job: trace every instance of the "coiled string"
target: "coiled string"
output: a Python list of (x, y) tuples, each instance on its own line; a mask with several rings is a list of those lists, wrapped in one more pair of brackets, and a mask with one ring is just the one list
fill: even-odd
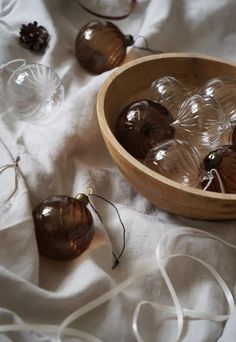
[[(132, 324), (133, 332), (138, 342), (144, 342), (138, 327), (138, 320), (141, 308), (145, 305), (149, 305), (154, 308), (170, 314), (178, 320), (176, 342), (181, 338), (184, 325), (184, 319), (187, 318), (207, 320), (218, 322), (226, 321), (233, 312), (235, 305), (233, 296), (229, 288), (219, 273), (208, 263), (196, 257), (186, 254), (180, 254), (162, 255), (162, 247), (166, 238), (170, 235), (174, 238), (178, 236), (193, 236), (211, 238), (223, 244), (232, 249), (236, 250), (236, 245), (230, 243), (214, 235), (195, 228), (190, 228), (186, 227), (175, 231), (171, 230), (164, 234), (157, 245), (156, 256), (157, 265), (163, 277), (175, 306), (171, 306), (144, 300), (140, 301), (136, 307), (133, 316)], [(199, 263), (211, 273), (222, 290), (225, 296), (229, 306), (229, 314), (219, 314), (202, 312), (198, 310), (193, 310), (182, 307), (173, 285), (170, 280), (164, 266), (164, 262), (178, 257), (183, 257), (190, 258)], [(56, 342), (62, 342), (61, 335), (66, 334), (76, 337), (80, 337), (82, 341), (93, 342), (102, 342), (99, 339), (87, 333), (66, 327), (80, 317), (110, 300), (116, 296), (138, 280), (142, 276), (154, 271), (154, 267), (147, 266), (144, 270), (135, 274), (109, 291), (92, 301), (78, 309), (68, 316), (64, 320), (59, 326), (51, 325), (20, 324), (0, 325), (0, 332), (14, 331), (19, 330), (23, 331), (30, 330), (40, 332), (56, 332)]]

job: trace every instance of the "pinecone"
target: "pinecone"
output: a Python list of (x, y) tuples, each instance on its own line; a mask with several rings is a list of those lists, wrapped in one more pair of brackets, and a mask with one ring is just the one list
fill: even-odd
[(22, 24), (20, 32), (20, 40), (24, 47), (34, 51), (41, 51), (43, 50), (47, 47), (48, 43), (50, 37), (45, 27), (41, 26), (38, 26), (38, 24), (35, 20), (34, 22), (27, 25)]

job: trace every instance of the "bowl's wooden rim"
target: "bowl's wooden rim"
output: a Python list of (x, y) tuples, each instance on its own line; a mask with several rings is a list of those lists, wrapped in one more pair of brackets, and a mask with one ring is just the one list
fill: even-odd
[(131, 61), (112, 72), (101, 87), (98, 93), (97, 102), (97, 111), (98, 121), (104, 137), (122, 157), (126, 159), (133, 167), (146, 174), (150, 177), (160, 182), (168, 184), (168, 186), (172, 187), (178, 190), (184, 191), (191, 194), (191, 193), (200, 196), (215, 199), (219, 199), (232, 201), (236, 201), (236, 194), (225, 194), (206, 191), (185, 186), (177, 182), (173, 181), (168, 178), (158, 174), (147, 167), (130, 155), (119, 143), (112, 132), (108, 124), (106, 119), (104, 107), (104, 103), (107, 91), (114, 79), (122, 73), (136, 65), (144, 63), (149, 61), (161, 59), (182, 58), (193, 58), (202, 59), (210, 61), (214, 61), (230, 65), (236, 68), (236, 64), (224, 60), (220, 58), (214, 57), (208, 55), (196, 53), (163, 53), (163, 54), (147, 56), (139, 58), (135, 60)]

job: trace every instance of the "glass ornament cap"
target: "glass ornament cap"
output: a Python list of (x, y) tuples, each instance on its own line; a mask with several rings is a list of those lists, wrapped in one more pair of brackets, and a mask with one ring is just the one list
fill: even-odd
[(92, 225), (92, 217), (90, 212), (87, 208), (85, 203), (81, 200), (67, 196), (53, 196), (43, 201), (34, 209), (33, 214), (36, 236), (39, 252), (43, 255), (53, 260), (64, 261), (72, 259), (83, 253), (90, 243), (94, 233), (94, 229)]
[(195, 146), (204, 154), (220, 146), (223, 137), (225, 118), (223, 112), (215, 100), (210, 97), (206, 96), (201, 96), (198, 94), (196, 94), (187, 99), (182, 105), (179, 110), (177, 114), (176, 119), (171, 125), (175, 128), (177, 134), (183, 139), (188, 141)]
[(174, 118), (175, 118), (180, 107), (185, 100), (190, 97), (191, 91), (183, 84), (179, 80), (172, 76), (163, 76), (154, 81), (151, 85), (151, 92), (152, 100), (162, 104), (168, 109)]
[(7, 99), (13, 112), (24, 117), (36, 117), (47, 116), (63, 102), (64, 98), (64, 87), (60, 78), (51, 68), (41, 64), (27, 64), (15, 70), (10, 77), (7, 83)]
[(174, 137), (174, 130), (170, 125), (173, 120), (172, 116), (166, 108), (160, 104), (149, 100), (139, 100), (131, 103), (122, 110), (116, 122), (116, 137), (119, 142), (130, 154), (136, 158), (143, 159), (151, 148), (153, 147), (155, 143)]
[(131, 35), (124, 35), (119, 29), (119, 28), (112, 23), (108, 21), (95, 20), (88, 23), (80, 29), (75, 42), (75, 54), (78, 61), (82, 67), (93, 74), (99, 74), (112, 69), (120, 64), (126, 56), (126, 48), (134, 43), (133, 39)]
[(177, 139), (172, 139), (156, 145), (152, 148), (147, 155), (144, 161), (145, 165), (154, 171), (158, 172), (159, 174), (168, 178), (172, 180), (180, 183), (186, 186), (197, 187), (200, 183), (204, 175), (204, 171), (202, 165), (200, 156), (197, 150), (186, 141), (181, 140)]

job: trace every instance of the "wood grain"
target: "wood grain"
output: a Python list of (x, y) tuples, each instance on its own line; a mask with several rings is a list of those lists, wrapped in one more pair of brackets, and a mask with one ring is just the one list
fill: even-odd
[(140, 99), (148, 94), (148, 89), (151, 83), (160, 76), (174, 76), (187, 85), (192, 86), (201, 86), (205, 81), (218, 76), (227, 76), (236, 78), (236, 64), (231, 63), (214, 57), (197, 54), (171, 53), (144, 57), (128, 63), (115, 70), (108, 78), (99, 91), (97, 102), (97, 113), (99, 123), (104, 140), (111, 155), (114, 161), (124, 175), (137, 192), (141, 194), (151, 202), (161, 208), (175, 214), (197, 219), (223, 220), (236, 219), (236, 194), (220, 194), (184, 186), (167, 178), (162, 176), (146, 167), (130, 155), (117, 141), (114, 134), (114, 129), (117, 118), (122, 108), (134, 100)]

